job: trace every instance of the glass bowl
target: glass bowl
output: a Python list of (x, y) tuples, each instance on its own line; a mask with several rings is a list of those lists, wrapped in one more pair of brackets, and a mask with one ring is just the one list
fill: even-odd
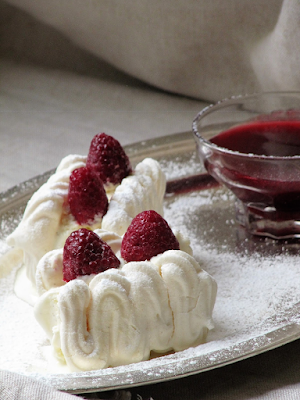
[(221, 101), (202, 110), (193, 121), (193, 130), (199, 157), (206, 169), (217, 181), (230, 189), (236, 198), (236, 216), (237, 222), (246, 228), (251, 234), (270, 237), (277, 239), (300, 238), (300, 92), (270, 92), (244, 96), (239, 96)]

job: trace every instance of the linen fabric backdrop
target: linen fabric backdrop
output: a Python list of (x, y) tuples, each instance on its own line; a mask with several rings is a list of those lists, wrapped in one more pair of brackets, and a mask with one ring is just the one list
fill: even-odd
[(198, 0), (66, 0), (9, 0), (8, 3), (21, 8), (43, 22), (52, 26), (81, 47), (121, 70), (151, 85), (170, 92), (208, 101), (215, 101), (233, 95), (264, 91), (291, 90), (300, 90), (300, 4), (298, 0), (214, 0), (210, 1)]

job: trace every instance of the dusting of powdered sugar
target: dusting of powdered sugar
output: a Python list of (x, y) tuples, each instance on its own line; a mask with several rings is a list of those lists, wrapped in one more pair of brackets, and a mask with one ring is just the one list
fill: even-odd
[(232, 195), (222, 187), (215, 190), (209, 190), (176, 197), (167, 203), (165, 211), (165, 218), (171, 221), (172, 229), (181, 229), (182, 233), (189, 237), (195, 258), (199, 261), (203, 268), (213, 276), (218, 284), (218, 293), (214, 313), (215, 329), (210, 333), (209, 340), (220, 340), (237, 332), (245, 332), (279, 314), (284, 310), (291, 309), (300, 302), (300, 274), (298, 250), (290, 252), (272, 241), (263, 239), (255, 239), (244, 236), (241, 228), (236, 225), (234, 218), (234, 207)]
[(0, 339), (0, 349), (1, 353), (0, 364), (0, 368), (16, 372), (27, 371), (38, 367), (40, 356), (38, 349), (38, 344), (41, 340), (41, 330), (37, 325), (32, 312), (32, 307), (15, 296), (13, 288), (16, 274), (18, 269), (21, 264), (22, 255), (20, 253), (8, 250), (3, 242), (0, 242), (0, 252), (1, 256), (0, 267), (0, 318), (1, 322)]

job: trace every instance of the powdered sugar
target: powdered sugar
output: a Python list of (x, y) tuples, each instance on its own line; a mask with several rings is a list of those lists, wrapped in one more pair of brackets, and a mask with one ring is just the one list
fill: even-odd
[[(2, 322), (2, 326), (0, 333), (1, 363), (0, 361), (1, 368), (13, 371), (30, 371), (33, 367), (37, 368), (39, 364), (40, 354), (39, 356), (38, 345), (41, 341), (41, 332), (37, 325), (32, 312), (32, 307), (27, 304), (16, 297), (13, 290), (13, 286), (15, 278), (22, 256), (18, 253), (9, 251), (2, 255), (0, 266), (0, 318)], [(0, 241), (0, 253), (4, 251), (5, 245)]]
[(251, 330), (256, 326), (262, 324), (271, 317), (291, 308), (300, 301), (300, 288), (298, 283), (300, 278), (299, 257), (293, 253), (297, 250), (297, 244), (293, 248), (294, 252), (286, 250), (273, 241), (243, 237), (246, 233), (234, 223), (234, 215), (233, 198), (223, 188), (181, 197), (172, 201), (167, 205), (165, 215), (166, 219), (172, 219), (172, 226), (184, 228), (183, 234), (189, 234), (195, 258), (202, 264), (204, 269), (214, 277), (218, 284), (218, 294), (214, 313), (215, 329), (210, 335), (210, 340), (218, 340), (236, 333)]

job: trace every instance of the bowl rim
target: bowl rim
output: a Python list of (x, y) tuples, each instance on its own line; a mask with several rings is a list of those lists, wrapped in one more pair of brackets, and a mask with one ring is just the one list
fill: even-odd
[(231, 150), (224, 147), (219, 146), (213, 143), (209, 140), (204, 138), (198, 131), (198, 123), (202, 118), (216, 110), (220, 109), (225, 105), (229, 105), (239, 100), (255, 98), (256, 97), (261, 97), (271, 95), (282, 95), (289, 96), (298, 95), (300, 101), (300, 91), (269, 91), (265, 92), (258, 92), (250, 94), (241, 95), (234, 95), (209, 104), (199, 111), (193, 120), (192, 125), (192, 131), (197, 144), (197, 139), (201, 142), (208, 147), (221, 153), (244, 158), (248, 158), (267, 161), (286, 160), (284, 161), (295, 160), (300, 160), (300, 155), (286, 156), (259, 155), (252, 153), (244, 153), (237, 151)]

